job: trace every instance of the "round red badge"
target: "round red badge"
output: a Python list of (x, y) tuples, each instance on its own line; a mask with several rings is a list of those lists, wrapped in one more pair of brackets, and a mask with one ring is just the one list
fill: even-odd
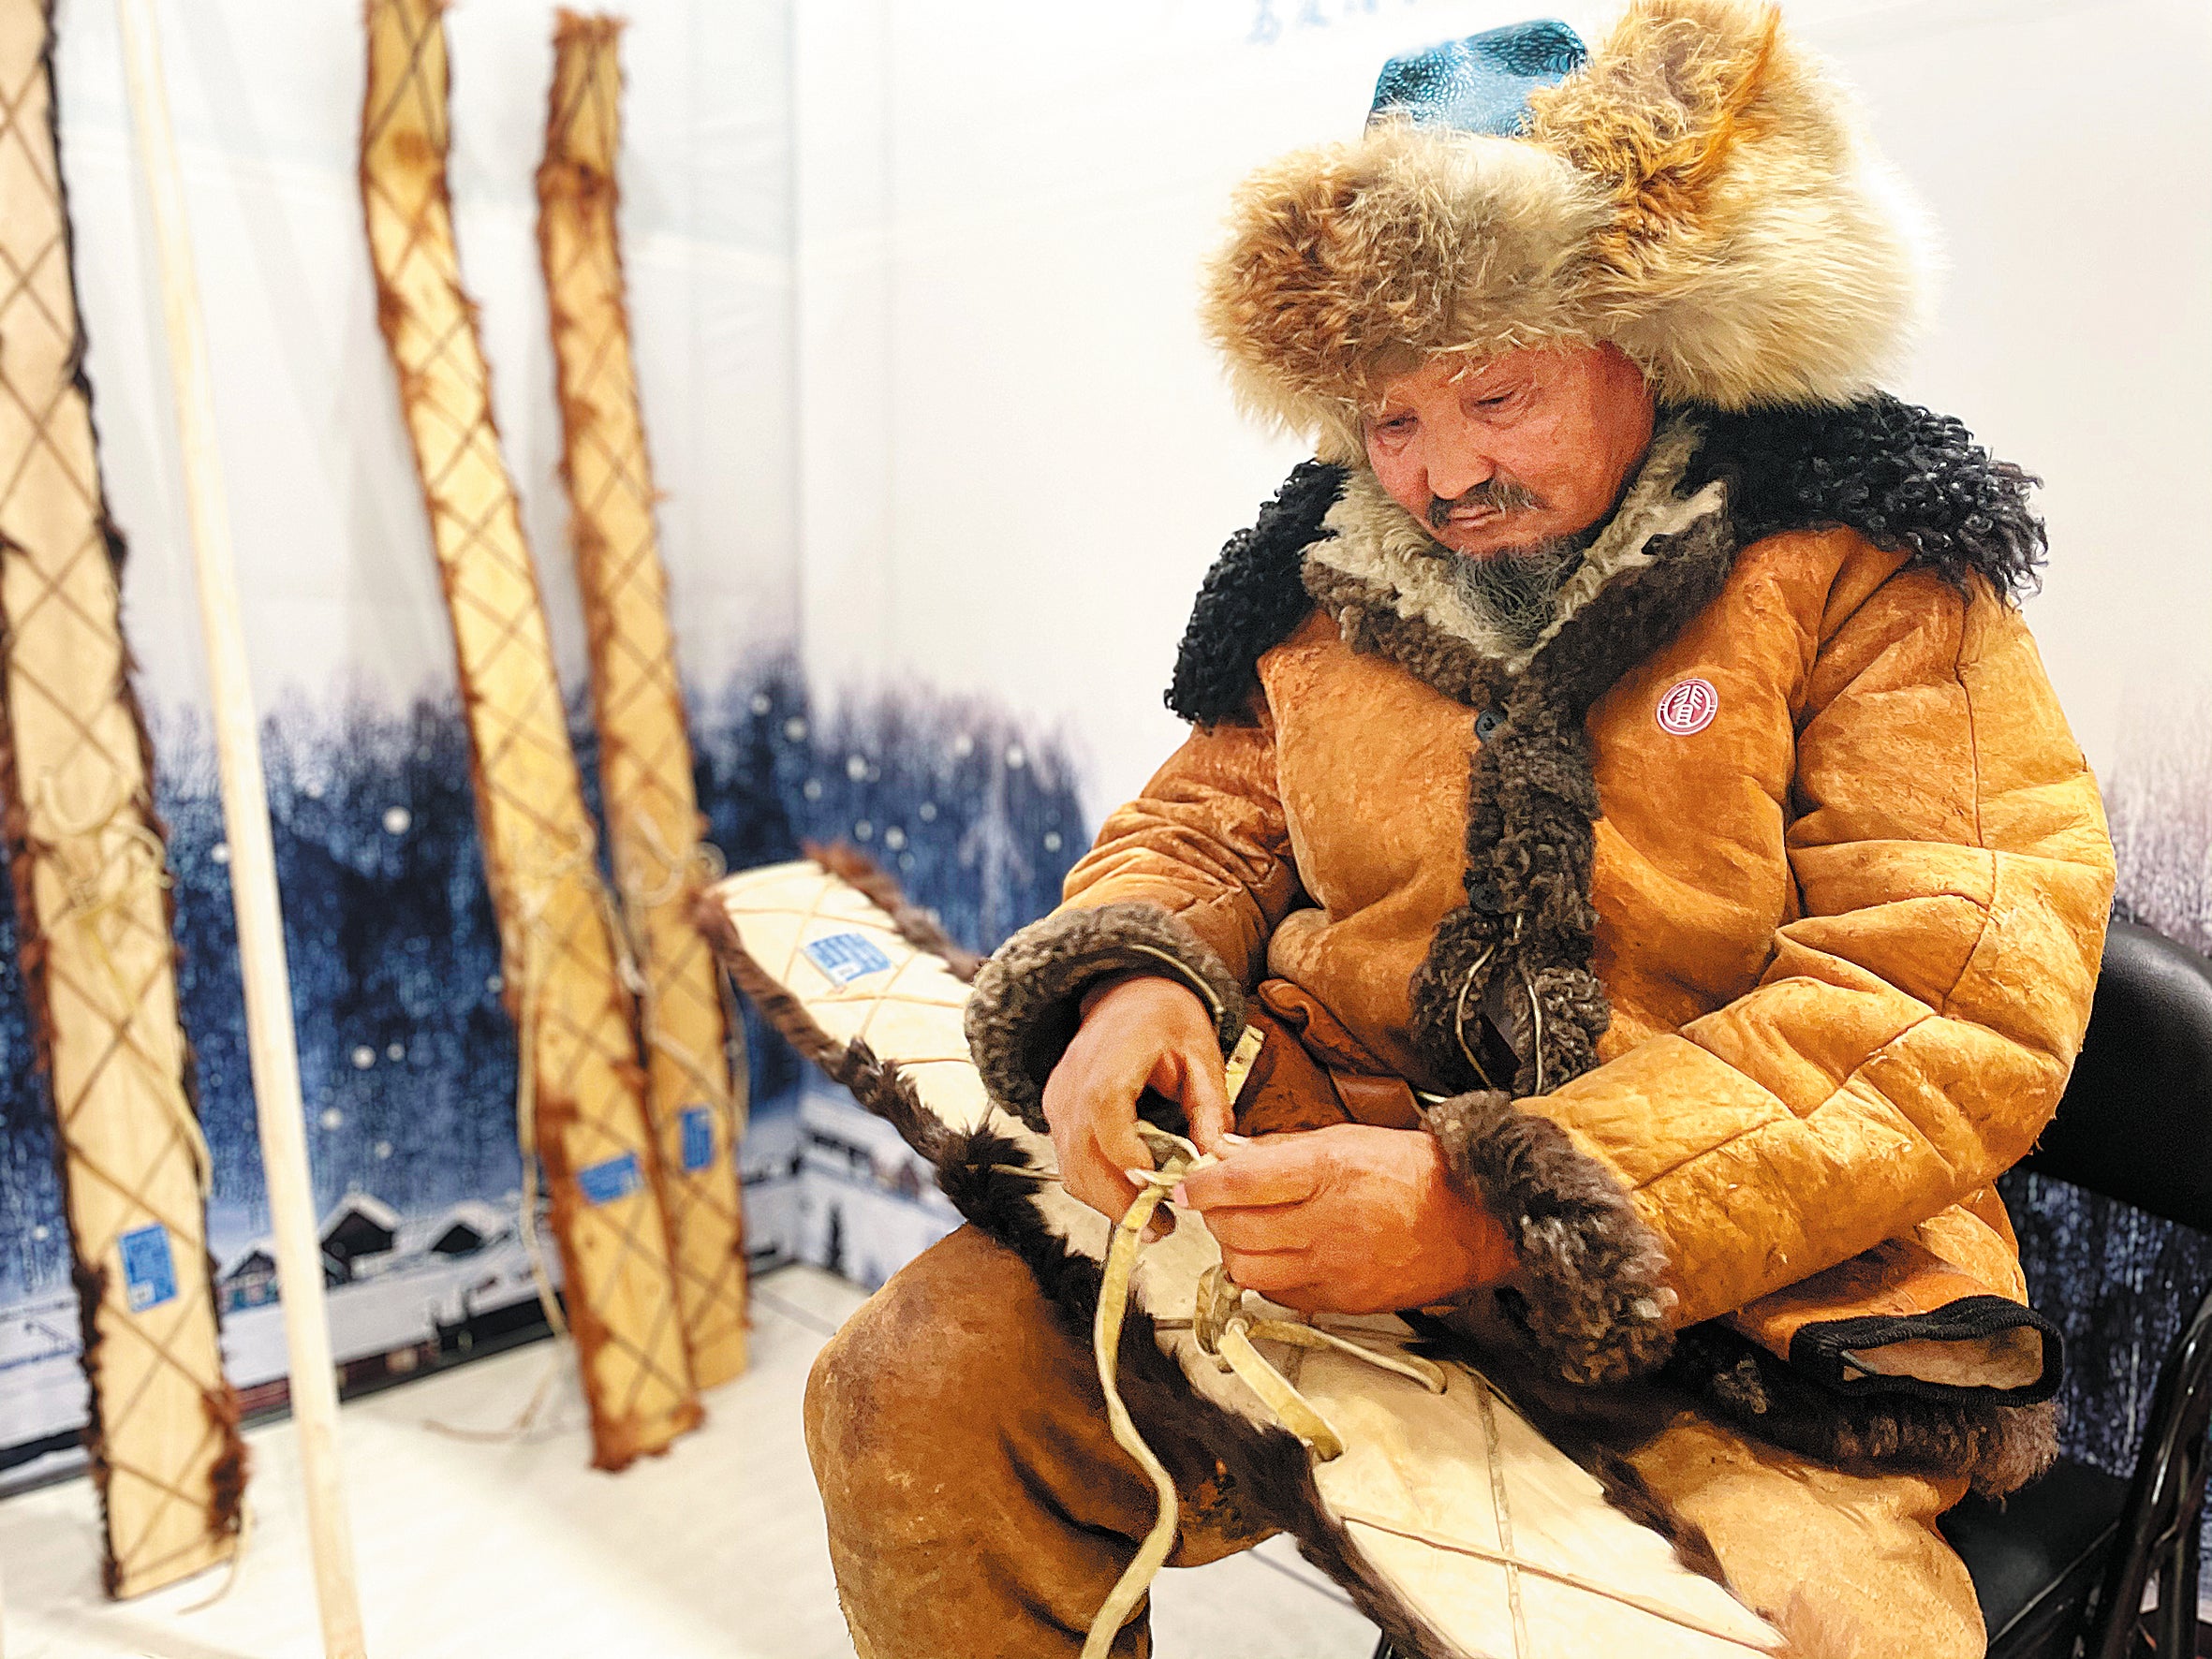
[(1701, 677), (1692, 677), (1677, 682), (1659, 699), (1656, 712), (1657, 724), (1666, 732), (1679, 736), (1694, 735), (1705, 729), (1716, 716), (1718, 703), (1718, 693), (1710, 682)]

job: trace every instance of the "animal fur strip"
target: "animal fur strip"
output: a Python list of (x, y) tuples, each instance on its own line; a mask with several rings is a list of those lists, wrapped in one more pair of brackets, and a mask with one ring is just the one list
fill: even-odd
[(6, 653), (0, 679), (0, 785), (29, 1015), (52, 1095), (90, 1394), (86, 1438), (103, 1509), (106, 1590), (118, 1597), (153, 1591), (229, 1558), (237, 1548), (245, 1462), (236, 1399), (224, 1375), (203, 1209), (209, 1170), (197, 1120), (190, 1051), (180, 1025), (166, 849), (151, 796), (152, 758), (119, 620), (122, 541), (108, 519), (90, 411), (53, 116), (50, 7), (22, 2), (0, 12), (0, 255), (12, 273), (0, 319), (0, 620)]
[(981, 965), (965, 1018), (971, 1051), (994, 1097), (1019, 1114), (1031, 1129), (1044, 1129), (1042, 1094), (1049, 1074), (1075, 1034), (1080, 998), (1088, 986), (1103, 977), (1133, 968), (1168, 973), (1191, 989), (1208, 1006), (1224, 1056), (1232, 1051), (1246, 1028), (1244, 991), (1219, 958), (1181, 920), (1158, 904), (1124, 901), (1092, 909), (1066, 909), (1028, 925)]
[[(1511, 1652), (1534, 1659), (1619, 1652), (1713, 1659), (1775, 1651), (1780, 1637), (1691, 1561), (1711, 1564), (1710, 1545), (1659, 1508), (1649, 1492), (1585, 1470), (1549, 1442), (1477, 1372), (1453, 1361), (1442, 1393), (1331, 1350), (1291, 1352), (1262, 1336), (1256, 1344), (1343, 1439), (1342, 1455), (1323, 1461), (1280, 1424), (1251, 1387), (1204, 1352), (1191, 1325), (1202, 1282), (1221, 1257), (1196, 1211), (1181, 1211), (1174, 1230), (1139, 1256), (1116, 1356), (1116, 1384), (1139, 1418), (1184, 1417), (1214, 1451), (1238, 1490), (1335, 1579), (1408, 1657), (1456, 1659)], [(894, 917), (839, 876), (808, 860), (745, 872), (710, 889), (700, 914), (732, 977), (777, 1028), (934, 1165), (942, 1187), (966, 1220), (1021, 1255), (1071, 1332), (1087, 1341), (1098, 1309), (1111, 1226), (1058, 1186), (1050, 1140), (992, 1100), (966, 1051), (961, 1020), (969, 991), (943, 962), (908, 943)], [(1399, 1319), (1376, 1316), (1332, 1323), (1367, 1346), (1399, 1347), (1411, 1334)], [(1633, 1498), (1669, 1534), (1615, 1507), (1613, 1497)]]
[(1360, 455), (1359, 414), (1384, 380), (1437, 351), (1478, 358), (1529, 344), (1612, 341), (1643, 367), (1664, 399), (1729, 408), (1848, 402), (1870, 393), (1911, 336), (1924, 300), (1927, 237), (1898, 184), (1868, 146), (1839, 86), (1782, 31), (1778, 8), (1748, 0), (1637, 0), (1581, 69), (1533, 95), (1528, 130), (1511, 139), (1385, 118), (1355, 139), (1288, 154), (1246, 182), (1231, 211), (1230, 241), (1209, 272), (1204, 316), (1244, 403), (1264, 418), (1319, 438), (1323, 460), (1351, 461)]
[(704, 846), (654, 509), (656, 498), (632, 357), (616, 218), (622, 81), (618, 20), (560, 12), (543, 158), (538, 173), (538, 235), (557, 372), (573, 549), (587, 626), (602, 794), (622, 911), (639, 952), (648, 1117), (658, 1145), (658, 1191), (667, 1214), (678, 1303), (696, 1382), (705, 1388), (741, 1373), (746, 1359), (744, 1231), (735, 1152), (744, 1104), (730, 1064), (730, 1029), (712, 953), (689, 918), (703, 859), (719, 862)]
[(962, 983), (973, 983), (985, 958), (954, 941), (944, 929), (936, 913), (909, 902), (893, 877), (858, 849), (845, 843), (826, 844), (802, 842), (802, 850), (807, 858), (848, 883), (893, 918), (903, 938), (919, 948), (940, 958)]
[(617, 1470), (701, 1420), (680, 1321), (628, 995), (617, 976), (617, 948), (529, 551), (493, 421), (488, 375), (470, 303), (461, 286), (446, 176), (449, 131), (447, 51), (440, 0), (372, 0), (367, 9), (368, 75), (361, 135), (361, 183), (382, 328), (395, 369), (453, 629), (486, 870), (502, 932), (505, 996), (522, 1035), (537, 1153), (546, 1171), (569, 1311), (593, 1423), (595, 1465)]

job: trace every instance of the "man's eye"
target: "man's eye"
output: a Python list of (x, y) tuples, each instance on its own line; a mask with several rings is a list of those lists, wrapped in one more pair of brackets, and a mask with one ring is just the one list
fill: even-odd
[(1409, 415), (1401, 415), (1384, 419), (1377, 423), (1375, 430), (1382, 433), (1395, 435), (1409, 432), (1414, 424), (1413, 417)]

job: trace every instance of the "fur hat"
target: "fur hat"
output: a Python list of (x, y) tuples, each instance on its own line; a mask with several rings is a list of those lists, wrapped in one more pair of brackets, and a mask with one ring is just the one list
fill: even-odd
[[(1324, 460), (1364, 460), (1360, 413), (1386, 380), (1439, 352), (1479, 358), (1543, 342), (1615, 344), (1642, 367), (1661, 401), (1732, 408), (1845, 404), (1867, 395), (1914, 330), (1930, 262), (1921, 217), (1858, 130), (1840, 87), (1783, 35), (1777, 9), (1739, 0), (1636, 0), (1607, 39), (1571, 72), (1529, 81), (1525, 112), (1483, 131), (1383, 96), (1361, 138), (1294, 153), (1249, 178), (1234, 198), (1229, 242), (1205, 273), (1203, 320), (1227, 357), (1239, 400), (1260, 417), (1317, 438)], [(1384, 87), (1404, 80), (1401, 61), (1384, 73)]]

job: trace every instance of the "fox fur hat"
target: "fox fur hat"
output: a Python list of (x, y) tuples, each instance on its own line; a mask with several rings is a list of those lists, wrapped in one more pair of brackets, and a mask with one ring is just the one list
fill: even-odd
[(1528, 78), (1503, 119), (1389, 95), (1406, 59), (1386, 69), (1376, 110), (1361, 138), (1293, 153), (1248, 179), (1233, 199), (1228, 242), (1204, 276), (1203, 321), (1227, 357), (1238, 398), (1259, 417), (1314, 438), (1323, 460), (1364, 461), (1361, 417), (1385, 381), (1441, 352), (1474, 360), (1522, 345), (1612, 342), (1638, 364), (1661, 401), (1730, 408), (1847, 404), (1869, 394), (1914, 330), (1931, 262), (1923, 220), (1859, 130), (1841, 88), (1783, 33), (1777, 8), (1739, 0), (1638, 0), (1587, 58), (1563, 23), (1522, 25), (1569, 42), (1571, 71)]

